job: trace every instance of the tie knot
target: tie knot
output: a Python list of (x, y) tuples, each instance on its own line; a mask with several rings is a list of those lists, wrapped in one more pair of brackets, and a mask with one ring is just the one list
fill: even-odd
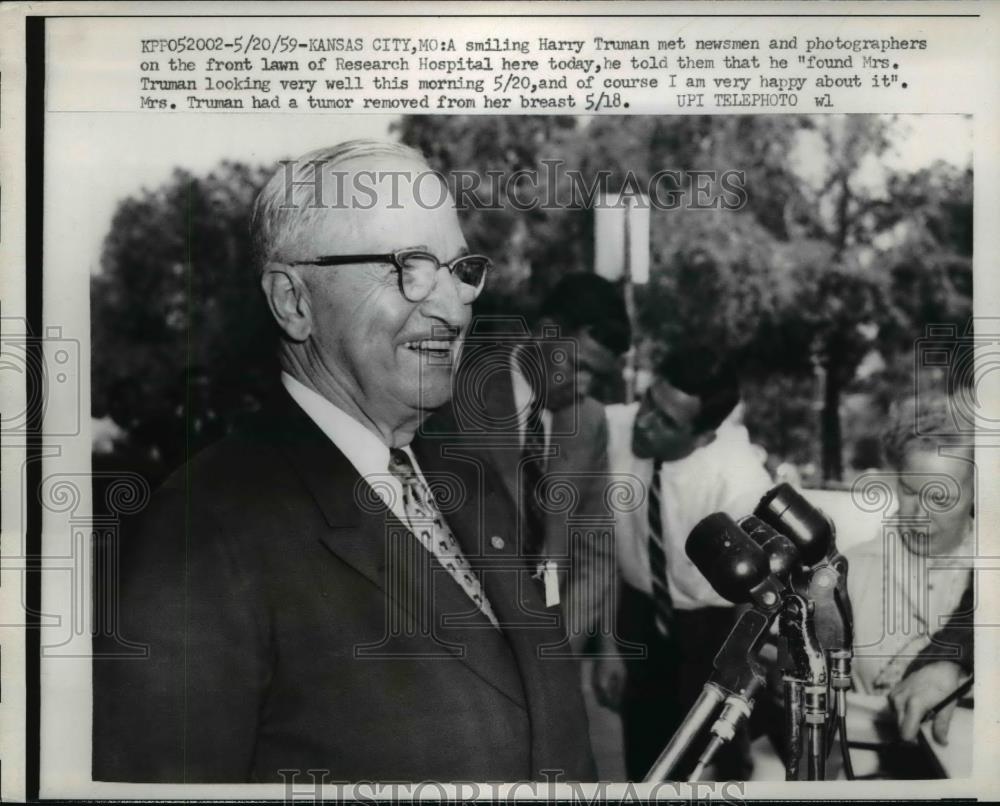
[(388, 468), (389, 472), (403, 481), (409, 481), (415, 474), (413, 465), (408, 455), (404, 450), (397, 448), (391, 448)]

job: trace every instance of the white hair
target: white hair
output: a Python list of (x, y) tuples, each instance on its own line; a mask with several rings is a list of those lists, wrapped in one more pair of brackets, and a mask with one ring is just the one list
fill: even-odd
[(292, 161), (284, 161), (258, 195), (253, 206), (250, 222), (250, 231), (255, 265), (259, 273), (284, 246), (295, 239), (331, 208), (324, 206), (322, 191), (323, 175), (341, 164), (361, 158), (385, 156), (401, 157), (420, 166), (427, 171), (431, 170), (422, 154), (416, 150), (401, 143), (366, 139), (358, 139), (311, 151)]

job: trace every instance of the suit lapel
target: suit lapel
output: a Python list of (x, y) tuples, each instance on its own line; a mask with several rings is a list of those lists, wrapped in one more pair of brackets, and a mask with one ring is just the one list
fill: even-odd
[(418, 442), (427, 442), (428, 450), (431, 445), (450, 446), (461, 444), (469, 447), (492, 463), (499, 472), (501, 482), (513, 502), (518, 500), (518, 466), (520, 458), (518, 419), (510, 368), (511, 346), (502, 344), (502, 333), (493, 341), (467, 343), (454, 381), (452, 400), (421, 425)]
[[(504, 664), (498, 662), (497, 652), (507, 651), (505, 641), (457, 583), (382, 502), (349, 461), (312, 420), (286, 395), (274, 422), (281, 424), (275, 433), (285, 454), (330, 527), (318, 536), (326, 548), (368, 579), (391, 602), (429, 630), (428, 639), (435, 643), (434, 654), (448, 654), (470, 667), (475, 673), (516, 702), (524, 702), (517, 679), (504, 672)], [(442, 625), (442, 620), (468, 613), (459, 626)], [(464, 550), (464, 543), (449, 514), (444, 515)], [(390, 557), (400, 558), (390, 569)]]
[[(580, 469), (574, 461), (575, 433), (575, 406), (568, 406), (553, 413), (549, 446), (550, 452), (545, 473), (553, 478), (572, 482), (578, 491), (580, 488), (580, 479), (569, 479), (569, 473), (573, 470)], [(560, 509), (546, 514), (545, 539), (545, 549), (547, 556), (557, 559), (561, 563), (567, 563), (569, 548), (568, 544), (567, 521), (573, 511), (574, 507), (568, 510)], [(565, 591), (565, 577), (563, 577), (563, 588)]]
[(493, 462), (512, 501), (518, 501), (518, 467), (521, 453), (519, 445), (519, 428), (516, 418), (516, 406), (509, 367), (504, 367), (503, 371), (497, 371), (487, 378), (484, 391), (484, 404), (487, 422), (501, 425), (490, 440), (489, 436), (482, 441), (489, 446), (489, 452)]
[[(566, 686), (579, 687), (577, 660), (568, 656), (561, 609), (546, 607), (541, 583), (533, 579), (518, 552), (513, 501), (507, 496), (494, 468), (472, 460), (474, 454), (457, 445), (441, 459), (440, 446), (422, 442), (417, 448), (417, 454), (425, 473), (439, 462), (447, 462), (449, 453), (454, 453), (448, 468), (458, 475), (466, 489), (479, 489), (479, 494), (468, 497), (483, 502), (478, 506), (463, 506), (447, 516), (463, 549), (485, 573), (481, 574), (485, 590), (504, 629), (503, 633), (516, 662), (515, 674), (520, 679), (511, 683), (522, 689), (531, 721), (533, 778), (541, 778), (541, 770), (564, 756), (568, 731), (577, 742), (582, 716), (582, 705), (575, 693), (567, 694)], [(564, 667), (558, 671), (550, 667), (540, 671), (539, 664), (556, 664)], [(544, 647), (552, 648), (551, 656), (542, 657)], [(461, 455), (469, 457), (471, 461), (461, 461)]]

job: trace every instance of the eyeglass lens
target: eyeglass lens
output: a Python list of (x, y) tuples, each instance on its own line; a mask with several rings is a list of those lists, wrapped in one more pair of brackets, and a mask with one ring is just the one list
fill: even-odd
[[(419, 253), (402, 256), (401, 276), (403, 293), (409, 300), (418, 301), (427, 297), (432, 291), (440, 264), (433, 256)], [(459, 258), (452, 266), (452, 273), (458, 281), (473, 288), (477, 293), (481, 289), (486, 269), (486, 261), (479, 257), (471, 256), (467, 258)]]

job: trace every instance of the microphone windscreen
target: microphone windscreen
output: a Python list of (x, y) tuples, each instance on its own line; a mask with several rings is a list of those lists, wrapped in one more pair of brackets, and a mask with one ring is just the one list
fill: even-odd
[(787, 537), (793, 542), (801, 557), (802, 562), (810, 567), (826, 557), (833, 540), (833, 533), (830, 523), (823, 514), (787, 483), (782, 483), (771, 490), (763, 497), (754, 511), (754, 515)]
[(734, 603), (743, 603), (751, 600), (750, 592), (769, 575), (770, 570), (767, 555), (751, 539), (732, 518), (724, 513), (715, 513), (706, 517), (693, 528), (686, 541), (685, 550), (691, 560), (720, 596)]
[(755, 516), (751, 515), (743, 518), (739, 521), (739, 525), (764, 552), (768, 559), (771, 574), (783, 582), (787, 581), (792, 572), (800, 564), (799, 553), (791, 540)]

